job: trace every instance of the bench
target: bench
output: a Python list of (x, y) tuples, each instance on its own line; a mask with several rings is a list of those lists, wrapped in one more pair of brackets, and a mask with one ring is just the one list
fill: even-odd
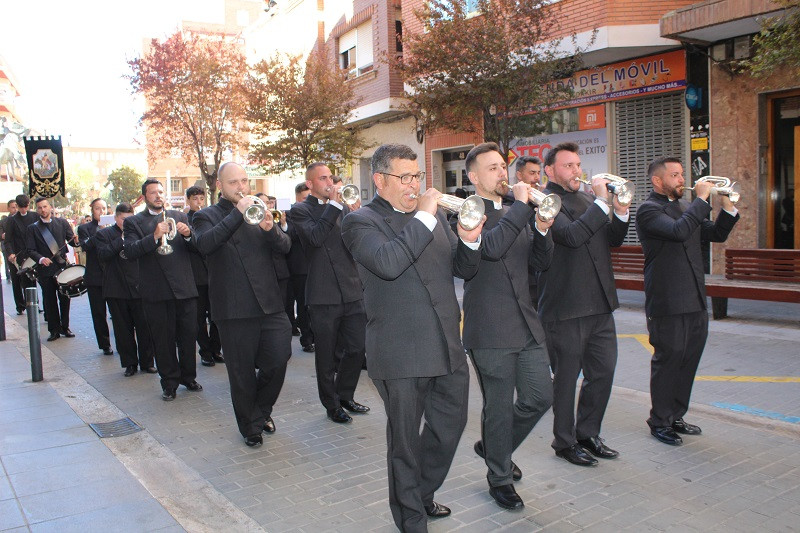
[[(727, 317), (727, 306), (729, 298), (795, 303), (800, 303), (800, 250), (768, 249), (737, 249), (727, 248), (725, 252), (725, 276), (706, 275), (706, 293), (712, 300), (712, 315), (715, 320)], [(644, 291), (643, 277), (644, 258), (641, 246), (626, 246), (611, 249), (613, 266), (617, 289), (623, 289)]]

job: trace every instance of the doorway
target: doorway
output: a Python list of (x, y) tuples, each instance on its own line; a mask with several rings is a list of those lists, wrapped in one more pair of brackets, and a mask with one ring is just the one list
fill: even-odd
[(798, 222), (800, 198), (797, 197), (796, 188), (800, 180), (800, 114), (800, 90), (790, 94), (777, 95), (768, 100), (769, 153), (768, 158), (768, 189), (770, 193), (767, 200), (767, 230), (768, 246), (781, 249), (800, 249), (800, 226)]

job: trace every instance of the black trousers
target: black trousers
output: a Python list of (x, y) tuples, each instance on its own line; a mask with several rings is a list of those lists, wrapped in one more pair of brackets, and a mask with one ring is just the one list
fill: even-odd
[(54, 276), (40, 276), (38, 280), (41, 287), (44, 309), (45, 319), (48, 324), (48, 329), (51, 333), (59, 333), (63, 330), (69, 328), (69, 321), (70, 299), (57, 291), (57, 283)]
[(651, 370), (650, 389), (652, 406), (648, 423), (652, 427), (670, 426), (674, 421), (683, 417), (688, 409), (694, 379), (708, 335), (708, 317), (707, 310), (697, 312), (657, 317), (648, 317), (649, 342), (654, 348), (654, 354), (651, 361)]
[(200, 356), (207, 359), (217, 354), (221, 353), (221, 345), (220, 338), (217, 326), (210, 319), (210, 303), (208, 291), (208, 285), (197, 285), (197, 288), (199, 296), (197, 300), (197, 326), (198, 328), (197, 341)]
[(155, 355), (149, 327), (145, 318), (141, 299), (121, 299), (111, 298), (107, 300), (111, 315), (116, 347), (122, 367), (138, 366), (143, 370), (153, 366)]
[(552, 404), (553, 390), (549, 360), (546, 345), (537, 343), (531, 335), (526, 346), (520, 349), (502, 348), (469, 349), (483, 397), (483, 407), (481, 421), (481, 432), (486, 464), (488, 468), (487, 479), (491, 487), (512, 484), (512, 453), (525, 439)]
[[(547, 346), (554, 375), (553, 388), (554, 438), (552, 447), (557, 451), (571, 446), (580, 440), (600, 435), (602, 420), (610, 397), (617, 357), (617, 341), (614, 319), (611, 313), (602, 314), (560, 321), (543, 323), (546, 334)], [(582, 370), (584, 376), (579, 395), (576, 422), (575, 405), (575, 386)]]
[(27, 276), (19, 274), (17, 268), (10, 262), (9, 267), (11, 271), (12, 289), (14, 297), (16, 309), (18, 311), (24, 311), (26, 306), (25, 301), (24, 289), (27, 288), (36, 286), (36, 282), (28, 278)]
[(108, 325), (106, 319), (106, 303), (103, 297), (102, 286), (96, 286), (88, 285), (87, 291), (95, 335), (100, 349), (110, 348), (110, 337)]
[[(468, 364), (462, 364), (453, 374), (428, 378), (409, 378), (373, 381), (383, 401), (387, 417), (387, 459), (390, 509), (395, 523), (399, 530), (405, 533), (418, 533), (427, 532), (427, 516), (423, 506), (432, 504), (435, 492), (442, 485), (450, 467), (467, 420), (469, 385)], [(420, 432), (420, 426), (424, 415), (424, 424)]]
[(300, 339), (301, 346), (308, 346), (315, 343), (314, 335), (311, 326), (309, 314), (305, 301), (305, 290), (307, 275), (292, 275), (290, 279), (291, 284), (292, 302), (292, 307), (296, 302), (296, 325), (299, 329), (301, 334)]
[[(365, 358), (365, 341), (366, 317), (363, 306), (363, 301), (359, 301), (342, 304), (324, 305), (310, 305), (309, 309), (315, 336), (315, 363), (319, 396), (322, 404), (328, 410), (340, 407), (340, 401), (353, 400), (355, 391)], [(339, 361), (336, 356), (337, 338), (345, 354)]]
[(196, 339), (197, 335), (196, 306), (196, 297), (182, 300), (147, 301), (143, 300), (143, 309), (152, 337), (158, 371), (161, 378), (162, 389), (177, 389), (179, 384), (190, 382), (196, 379)]
[(239, 430), (244, 437), (262, 433), (265, 421), (271, 414), (283, 385), (288, 360), (291, 354), (291, 326), (284, 312), (280, 312), (253, 318), (218, 320), (218, 326), (224, 351), (231, 392), (231, 398)]

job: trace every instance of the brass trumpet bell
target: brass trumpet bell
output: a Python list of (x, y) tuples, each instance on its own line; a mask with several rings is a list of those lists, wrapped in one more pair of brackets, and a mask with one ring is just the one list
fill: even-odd
[[(257, 196), (248, 196), (253, 199), (254, 203), (246, 209), (243, 215), (244, 220), (247, 224), (254, 225), (260, 224), (265, 218), (267, 210), (266, 204)], [(243, 198), (247, 196), (241, 192), (237, 193)], [(277, 216), (279, 224), (280, 221), (280, 213), (279, 211)], [(273, 220), (275, 220), (275, 215), (273, 212)]]
[[(561, 201), (560, 197), (554, 194), (546, 194), (535, 187), (531, 187), (530, 192), (529, 201), (538, 207), (538, 212), (539, 216), (542, 220), (547, 221), (555, 217), (559, 212), (561, 208)], [(510, 188), (508, 182), (504, 181), (500, 184)]]
[(160, 255), (168, 255), (173, 253), (173, 247), (167, 241), (172, 240), (177, 236), (177, 227), (174, 218), (166, 216), (166, 210), (162, 210), (163, 220), (169, 224), (169, 231), (162, 236), (160, 245), (157, 249), (157, 253)]
[[(464, 199), (458, 197), (453, 195), (444, 194), (437, 200), (437, 204), (447, 212), (458, 214), (458, 221), (461, 226), (468, 231), (476, 228), (481, 222), (485, 213), (485, 208), (483, 200), (479, 195), (472, 195)], [(418, 195), (412, 194), (410, 198), (418, 198)]]
[[(617, 196), (618, 201), (621, 206), (626, 207), (630, 205), (633, 199), (635, 191), (635, 184), (632, 182), (621, 177), (607, 173), (600, 173), (593, 176), (605, 179), (609, 181), (606, 185), (608, 191)], [(592, 181), (584, 177), (576, 179), (585, 184), (591, 185)]]
[[(732, 182), (730, 178), (719, 176), (709, 176), (700, 177), (695, 183), (704, 182), (710, 182), (714, 184), (712, 192), (724, 196), (728, 196), (733, 204), (737, 203), (741, 197), (739, 185), (735, 182)], [(688, 190), (694, 190), (695, 187), (684, 187)]]

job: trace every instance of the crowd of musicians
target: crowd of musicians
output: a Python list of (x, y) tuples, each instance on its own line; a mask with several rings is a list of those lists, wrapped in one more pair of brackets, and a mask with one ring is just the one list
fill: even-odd
[[(552, 448), (557, 456), (575, 465), (591, 467), (620, 455), (600, 437), (618, 355), (613, 311), (618, 307), (610, 248), (621, 245), (631, 223), (628, 203), (622, 202), (605, 177), (593, 177), (586, 192), (578, 145), (566, 142), (551, 148), (543, 161), (529, 156), (515, 160), (515, 181), (495, 143), (475, 145), (465, 159), (467, 175), (486, 213), (477, 226), (465, 226), (442, 209), (443, 194), (433, 188), (420, 191), (425, 178), (415, 152), (405, 145), (387, 144), (376, 149), (370, 165), (377, 195), (364, 205), (343, 200), (342, 185), (323, 162), (310, 165), (290, 211), (273, 215), (274, 199), (252, 197), (246, 169), (231, 161), (218, 171), (219, 201), (204, 209), (205, 191), (194, 186), (187, 191), (188, 213), (166, 208), (162, 184), (149, 179), (141, 186), (146, 208), (136, 215), (126, 202), (115, 207), (114, 224), (102, 228), (97, 224), (107, 205), (100, 199), (92, 203), (92, 221), (79, 226), (75, 236), (67, 222), (53, 217), (48, 199), (37, 198), (32, 214), (27, 196), (16, 197), (17, 212), (4, 223), (6, 254), (13, 265), (28, 257), (35, 261), (51, 340), (73, 335), (69, 328), (69, 298), (60, 295), (53, 277), (64, 263), (63, 250), (68, 243), (79, 245), (87, 254), (85, 279), (99, 349), (112, 354), (105, 305), (110, 309), (116, 345), (126, 377), (141, 371), (160, 374), (163, 401), (175, 400), (177, 389), (203, 390), (196, 380), (196, 346), (203, 365), (226, 364), (237, 426), (247, 446), (257, 446), (276, 429), (272, 414), (287, 372), (293, 333), (299, 334), (304, 351), (314, 352), (319, 399), (331, 422), (346, 423), (370, 409), (354, 399), (363, 364), (383, 401), (387, 419), (389, 503), (396, 526), (406, 532), (427, 531), (427, 519), (451, 514), (433, 495), (445, 480), (467, 420), (470, 359), (483, 397), (480, 438), (473, 450), (485, 460), (490, 495), (502, 508), (517, 509), (525, 505), (513, 486), (524, 475), (511, 456), (552, 405), (554, 415)], [(652, 346), (650, 433), (663, 444), (680, 445), (685, 435), (699, 435), (702, 429), (685, 421), (694, 377), (709, 332), (701, 242), (724, 242), (740, 215), (728, 196), (721, 196), (721, 210), (710, 220), (712, 183), (697, 182), (694, 201), (684, 200), (685, 178), (681, 160), (662, 156), (646, 169), (652, 192), (636, 209), (635, 225), (645, 256), (646, 320)], [(559, 197), (561, 206), (556, 216), (541, 216), (532, 200), (532, 188)], [(12, 272), (17, 309), (24, 304), (17, 295), (33, 282)], [(464, 280), (463, 313), (456, 296), (454, 276)]]

